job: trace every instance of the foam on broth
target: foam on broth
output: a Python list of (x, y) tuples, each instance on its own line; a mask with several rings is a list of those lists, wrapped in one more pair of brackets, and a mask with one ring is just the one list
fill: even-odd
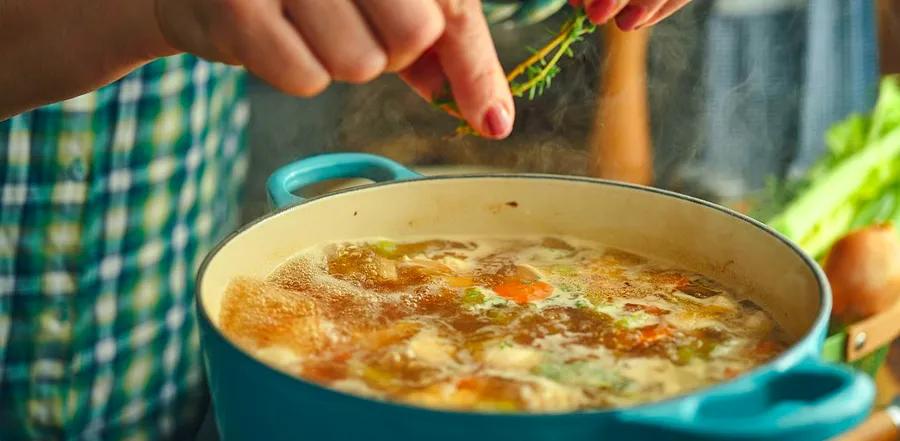
[(264, 361), (312, 382), (356, 395), (429, 407), (460, 410), (554, 412), (627, 406), (663, 399), (729, 379), (771, 359), (789, 344), (782, 329), (741, 291), (727, 288), (708, 277), (597, 243), (565, 237), (443, 237), (396, 241), (380, 237), (325, 244), (302, 251), (263, 280), (239, 277), (230, 282), (222, 304), (220, 325), (228, 337)]

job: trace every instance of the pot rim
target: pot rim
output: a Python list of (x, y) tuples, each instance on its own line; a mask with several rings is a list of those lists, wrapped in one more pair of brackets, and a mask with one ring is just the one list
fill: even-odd
[[(198, 317), (230, 347), (269, 371), (308, 387), (367, 403), (403, 409), (409, 411), (458, 416), (504, 418), (541, 418), (582, 417), (613, 414), (621, 412), (638, 411), (666, 405), (698, 395), (716, 392), (733, 384), (746, 381), (778, 366), (795, 366), (801, 363), (806, 355), (802, 353), (802, 346), (815, 338), (820, 329), (826, 329), (832, 305), (830, 286), (824, 273), (818, 263), (791, 240), (762, 222), (721, 205), (685, 194), (659, 188), (591, 177), (533, 173), (477, 173), (470, 174), (427, 176), (413, 179), (369, 183), (337, 190), (305, 199), (299, 202), (278, 208), (245, 224), (223, 238), (207, 254), (198, 270), (195, 288), (195, 300)], [(498, 413), (431, 408), (355, 395), (317, 384), (261, 361), (222, 333), (211, 319), (204, 305), (201, 289), (206, 269), (221, 249), (238, 236), (271, 218), (312, 203), (354, 191), (426, 181), (463, 180), (467, 179), (515, 179), (565, 181), (596, 184), (652, 193), (700, 205), (730, 216), (739, 222), (745, 222), (780, 241), (801, 258), (817, 280), (819, 296), (819, 310), (813, 323), (802, 336), (786, 350), (774, 358), (734, 378), (667, 398), (634, 405), (604, 409), (589, 409), (565, 412), (550, 412), (532, 413), (522, 412)], [(821, 342), (816, 342), (815, 347), (821, 352)], [(201, 337), (201, 351), (205, 350)]]

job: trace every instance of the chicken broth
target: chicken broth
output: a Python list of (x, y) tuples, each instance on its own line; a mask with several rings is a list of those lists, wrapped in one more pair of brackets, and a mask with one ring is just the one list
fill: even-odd
[(307, 380), (351, 394), (435, 408), (476, 411), (557, 412), (627, 406), (663, 399), (729, 379), (773, 358), (790, 343), (774, 320), (754, 302), (702, 275), (600, 244), (560, 237), (515, 239), (478, 237), (399, 242), (381, 239), (327, 244), (303, 251), (264, 279), (237, 278), (230, 282), (223, 300), (219, 323), (227, 336), (259, 358)]

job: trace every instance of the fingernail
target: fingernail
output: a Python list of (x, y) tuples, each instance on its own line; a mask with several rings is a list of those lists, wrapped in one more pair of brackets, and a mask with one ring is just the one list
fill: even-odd
[(648, 11), (645, 7), (638, 5), (628, 5), (619, 12), (615, 19), (616, 23), (620, 29), (627, 31), (632, 30), (640, 23)]
[(595, 24), (600, 24), (604, 23), (611, 18), (612, 15), (616, 8), (616, 0), (595, 0), (587, 6), (586, 12), (591, 22)]
[(488, 110), (484, 118), (484, 127), (490, 136), (497, 139), (507, 136), (512, 129), (512, 122), (509, 112), (501, 104), (496, 104)]

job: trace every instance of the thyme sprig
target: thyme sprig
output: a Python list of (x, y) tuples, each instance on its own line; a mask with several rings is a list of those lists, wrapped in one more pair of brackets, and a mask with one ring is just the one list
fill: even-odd
[[(562, 26), (559, 32), (545, 46), (533, 51), (531, 56), (519, 64), (506, 75), (513, 97), (526, 97), (530, 100), (542, 95), (552, 84), (553, 79), (560, 73), (561, 69), (558, 64), (563, 56), (574, 57), (572, 46), (583, 40), (585, 36), (592, 33), (596, 30), (596, 26), (589, 21), (583, 10), (576, 10), (573, 16), (568, 19)], [(433, 105), (455, 115), (459, 115), (459, 110), (448, 84), (443, 91), (432, 101)], [(467, 122), (461, 121), (456, 130), (457, 136), (474, 135), (479, 135)]]

